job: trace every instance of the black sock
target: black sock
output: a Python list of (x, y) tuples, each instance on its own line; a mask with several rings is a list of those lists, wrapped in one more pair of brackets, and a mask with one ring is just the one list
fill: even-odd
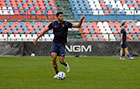
[(65, 66), (67, 66), (67, 64), (63, 62), (60, 63), (63, 64)]
[(57, 71), (56, 73), (57, 75), (59, 71)]
[(67, 66), (67, 63), (64, 65)]

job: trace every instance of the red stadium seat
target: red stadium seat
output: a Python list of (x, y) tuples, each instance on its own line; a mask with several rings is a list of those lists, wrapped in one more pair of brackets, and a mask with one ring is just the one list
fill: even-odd
[(137, 3), (136, 5), (135, 3), (134, 8), (138, 8), (139, 7)]
[(11, 25), (11, 29), (15, 28), (15, 25)]
[(113, 22), (109, 22), (109, 27), (113, 25), (114, 25)]
[(0, 25), (0, 29), (4, 28), (4, 25)]
[(41, 15), (43, 13), (41, 11), (37, 11), (36, 13), (37, 15)]
[(84, 21), (82, 24), (82, 26), (86, 25)]
[(34, 29), (38, 28), (38, 26), (36, 25), (34, 25), (33, 28)]
[(28, 8), (31, 10), (32, 10), (36, 9), (33, 7)]
[(138, 5), (140, 5), (140, 1), (138, 1)]
[(27, 4), (23, 4), (24, 9), (25, 7), (29, 7), (28, 6)]
[(18, 34), (19, 32), (18, 31), (14, 31), (14, 34)]
[(94, 34), (90, 37), (94, 38), (97, 37), (97, 34)]
[(4, 27), (5, 26), (8, 25), (8, 22), (3, 22)]
[(87, 29), (93, 28), (90, 24), (87, 28), (89, 28)]
[(109, 11), (105, 11), (105, 15), (109, 15)]
[(43, 24), (41, 22), (37, 22), (37, 26), (39, 26)]
[(130, 8), (133, 7), (132, 3), (131, 5), (130, 3), (128, 7)]
[(51, 4), (55, 4), (55, 1), (49, 1), (50, 6)]
[(127, 34), (128, 37), (132, 38), (132, 34)]
[(89, 34), (89, 32), (88, 28), (85, 28), (83, 31), (83, 33), (85, 33)]
[(20, 4), (21, 4), (23, 3), (19, 0), (15, 3)]
[(87, 41), (93, 41), (93, 38), (92, 37), (88, 37)]
[(18, 28), (18, 31), (14, 31), (14, 34), (19, 34), (20, 30), (21, 31), (23, 30), (20, 28)]
[(104, 39), (105, 38), (101, 37), (100, 36), (99, 41), (104, 41)]
[(20, 23), (19, 22), (15, 22), (15, 25), (19, 25)]
[(24, 32), (27, 34), (28, 34), (32, 33), (29, 31)]
[(45, 6), (40, 6), (41, 11), (42, 10), (45, 10), (46, 9)]
[(17, 9), (22, 10), (23, 10), (23, 7), (20, 7)]
[(32, 4), (32, 1), (27, 1), (28, 4)]
[(140, 34), (138, 34), (138, 38), (140, 39)]
[(30, 15), (31, 15), (31, 11), (29, 10), (30, 11), (25, 11), (26, 16), (27, 14)]

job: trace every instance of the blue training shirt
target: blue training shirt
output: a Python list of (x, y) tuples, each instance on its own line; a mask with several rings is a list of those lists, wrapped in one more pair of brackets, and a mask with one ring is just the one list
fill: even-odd
[(126, 34), (126, 32), (124, 28), (121, 29), (121, 34), (123, 34), (123, 42), (125, 42), (127, 37)]
[(53, 41), (56, 42), (66, 43), (67, 42), (67, 38), (68, 28), (72, 28), (72, 23), (67, 21), (63, 21), (63, 23), (59, 24), (58, 21), (55, 21), (53, 22), (48, 26), (50, 31), (50, 29), (53, 29), (54, 38)]

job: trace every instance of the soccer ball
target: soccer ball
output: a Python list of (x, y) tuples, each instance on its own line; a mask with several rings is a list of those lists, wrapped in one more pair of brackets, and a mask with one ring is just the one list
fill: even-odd
[(64, 80), (66, 78), (66, 74), (63, 72), (59, 72), (58, 75), (57, 79), (58, 78), (60, 80)]
[(30, 55), (33, 57), (36, 55), (33, 53)]

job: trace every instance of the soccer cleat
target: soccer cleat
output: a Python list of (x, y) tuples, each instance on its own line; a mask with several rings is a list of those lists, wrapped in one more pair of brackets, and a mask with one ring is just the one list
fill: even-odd
[(55, 80), (58, 76), (58, 74), (57, 74), (52, 78), (55, 78)]
[(125, 60), (125, 58), (120, 58), (120, 60)]
[(66, 69), (67, 72), (70, 72), (70, 68), (68, 63), (65, 64), (67, 64)]
[(131, 60), (135, 58), (132, 57), (127, 58)]

